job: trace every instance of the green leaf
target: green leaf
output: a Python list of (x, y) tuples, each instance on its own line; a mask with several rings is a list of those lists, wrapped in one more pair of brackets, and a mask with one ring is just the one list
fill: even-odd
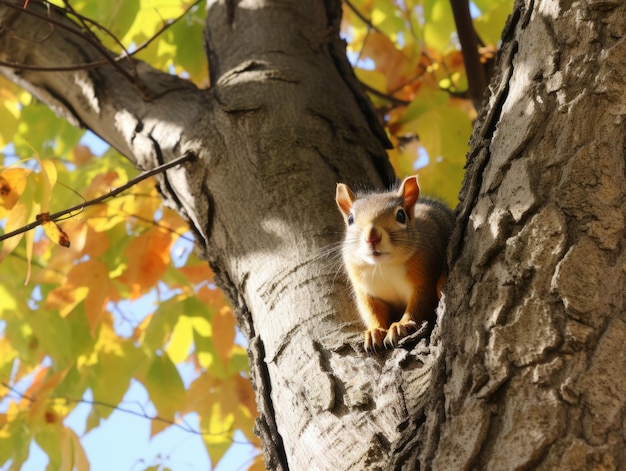
[(0, 149), (2, 149), (11, 142), (18, 128), (19, 118), (20, 114), (19, 107), (20, 105), (17, 97), (15, 94), (16, 86), (8, 82), (4, 77), (0, 77), (0, 123), (3, 123), (0, 127)]
[(38, 427), (35, 433), (34, 437), (37, 443), (50, 459), (45, 471), (70, 471), (72, 470), (61, 466), (62, 461), (61, 436), (61, 424), (57, 422), (43, 425), (42, 427)]
[(513, 7), (513, 0), (493, 0), (491, 1), (483, 1), (479, 7), (483, 13), (479, 17), (474, 20), (474, 24), (476, 31), (483, 43), (487, 44), (497, 45), (501, 37), (503, 28), (509, 15), (511, 14)]
[(404, 32), (404, 21), (396, 4), (390, 0), (378, 0), (372, 10), (371, 17), (372, 24), (378, 28), (382, 32), (386, 34), (392, 41), (396, 41), (397, 37), (400, 32)]
[[(149, 394), (150, 398), (156, 409), (159, 417), (169, 421), (173, 421), (177, 412), (185, 402), (185, 389), (177, 368), (166, 353), (162, 353), (161, 355), (157, 355), (150, 366), (146, 375), (141, 380)], [(152, 435), (154, 435), (168, 426), (160, 421), (152, 421)]]
[(61, 155), (71, 150), (79, 141), (85, 132), (73, 126), (64, 120), (60, 120), (52, 111), (39, 102), (34, 102), (24, 105), (21, 111), (17, 135), (14, 141), (17, 153), (22, 157), (31, 157), (35, 148), (42, 158), (46, 158), (52, 155)]
[[(446, 92), (431, 88), (422, 87), (415, 98), (406, 109), (398, 123), (404, 124), (409, 123), (418, 119), (435, 108), (439, 108), (446, 105), (449, 101), (449, 94)], [(408, 130), (404, 126), (400, 132), (405, 132)]]
[[(134, 376), (143, 374), (148, 364), (149, 360), (144, 350), (136, 347), (131, 340), (122, 339), (116, 335), (109, 323), (104, 323), (101, 328), (94, 352), (80, 361), (85, 367), (89, 366), (89, 384), (92, 390), (94, 400), (100, 402), (113, 405), (118, 405), (129, 388), (131, 380)], [(113, 409), (102, 407), (99, 412), (104, 419), (110, 415)]]
[(451, 7), (448, 0), (424, 0), (424, 17), (425, 21), (424, 30), (424, 39), (427, 46), (442, 53), (448, 51), (452, 46), (452, 35), (456, 30)]
[[(22, 469), (21, 465), (28, 459), (30, 446), (30, 440), (29, 429), (24, 411), (18, 411), (17, 407), (14, 403), (9, 406), (6, 414), (0, 414), (0, 463), (5, 463), (12, 459), (12, 466), (11, 470), (18, 470)], [(0, 390), (4, 395), (4, 390)]]
[(169, 42), (174, 48), (173, 50), (172, 61), (178, 68), (181, 68), (189, 74), (192, 81), (198, 84), (206, 84), (208, 80), (208, 64), (206, 55), (202, 48), (190, 47), (186, 46), (190, 44), (203, 44), (203, 30), (206, 19), (205, 14), (206, 10), (203, 5), (199, 5), (191, 14), (180, 20), (167, 30), (164, 36), (164, 40)]

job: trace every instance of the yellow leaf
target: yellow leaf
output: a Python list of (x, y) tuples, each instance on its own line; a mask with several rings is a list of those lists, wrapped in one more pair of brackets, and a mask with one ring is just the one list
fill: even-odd
[(380, 71), (376, 69), (370, 70), (359, 68), (355, 68), (355, 73), (357, 77), (360, 81), (368, 86), (373, 89), (382, 92), (386, 92), (388, 88), (387, 83), (387, 77)]
[(441, 158), (430, 162), (428, 165), (418, 170), (419, 180), (425, 195), (432, 196), (443, 200), (453, 209), (458, 203), (458, 193), (462, 180), (464, 172), (463, 164), (458, 162), (450, 161), (449, 159)]
[(211, 413), (212, 403), (215, 399), (214, 395), (212, 393), (216, 387), (219, 387), (219, 381), (210, 376), (207, 372), (203, 372), (200, 376), (193, 381), (186, 392), (186, 397), (184, 407), (181, 411), (183, 413), (187, 413), (193, 411), (197, 412), (201, 416), (207, 416)]
[(53, 162), (49, 160), (41, 160), (38, 155), (37, 157), (40, 167), (40, 171), (37, 175), (38, 193), (35, 200), (39, 203), (42, 213), (49, 212), (51, 198), (52, 196), (52, 189), (56, 183), (57, 172)]
[(114, 185), (119, 179), (119, 175), (117, 171), (112, 170), (105, 173), (96, 175), (91, 181), (90, 185), (84, 192), (83, 196), (88, 200), (100, 196), (109, 192)]
[(178, 321), (172, 331), (170, 340), (167, 346), (166, 351), (174, 363), (179, 363), (185, 360), (189, 354), (193, 339), (193, 318), (183, 315), (178, 318)]
[[(11, 375), (11, 371), (13, 368), (14, 361), (17, 357), (18, 353), (12, 344), (8, 341), (6, 337), (2, 336), (0, 339), (0, 378), (9, 378)], [(0, 294), (3, 298), (6, 293), (3, 293), (0, 285)], [(0, 312), (2, 311), (2, 307), (0, 304)]]
[[(27, 216), (29, 212), (29, 208), (23, 203), (17, 203), (8, 214), (5, 226), (5, 233), (11, 232), (22, 227), (26, 224)], [(0, 252), (0, 262), (10, 253), (15, 249), (21, 240), (24, 234), (19, 234), (3, 241), (2, 244), (2, 249)]]
[(100, 257), (106, 253), (110, 245), (110, 239), (106, 232), (97, 231), (90, 225), (85, 224), (81, 221), (69, 221), (66, 225), (70, 226), (67, 231), (72, 235), (72, 240), (77, 240), (77, 233), (72, 234), (71, 228), (75, 224), (79, 227), (74, 231), (83, 230), (87, 231), (84, 236), (84, 245), (82, 249), (81, 255), (88, 255), (92, 258)]
[(203, 439), (212, 461), (216, 466), (229, 448), (233, 440), (235, 417), (234, 413), (225, 410), (225, 402), (228, 398), (224, 393), (220, 393), (220, 399), (212, 403), (212, 409), (210, 415), (201, 417), (200, 423), (204, 430)]
[(59, 245), (67, 248), (70, 247), (70, 240), (68, 235), (62, 230), (58, 224), (50, 219), (50, 215), (48, 212), (37, 215), (37, 221), (41, 221), (44, 231), (50, 240)]
[(72, 469), (75, 469), (77, 471), (90, 471), (90, 464), (79, 438), (72, 429), (67, 428), (71, 438), (72, 462)]
[(0, 174), (0, 197), (2, 202), (2, 206), (9, 210), (12, 209), (17, 202), (20, 196), (23, 192), (26, 185), (27, 178), (31, 171), (23, 168), (6, 168)]
[(500, 39), (503, 27), (508, 17), (511, 13), (513, 8), (513, 0), (496, 0), (489, 2), (480, 2), (479, 8), (484, 12), (479, 17), (474, 20), (474, 25), (477, 33), (481, 39), (486, 45), (491, 44), (496, 45)]
[(63, 285), (51, 291), (46, 299), (46, 309), (59, 309), (59, 314), (62, 318), (67, 317), (74, 308), (88, 296), (88, 287), (77, 287), (69, 285)]
[[(103, 403), (116, 405), (120, 402), (128, 390), (132, 377), (147, 367), (147, 358), (144, 350), (135, 346), (133, 342), (120, 338), (114, 330), (112, 316), (108, 315), (102, 322), (95, 348), (96, 353), (95, 358), (86, 358), (82, 360), (82, 368), (89, 372), (94, 400)], [(92, 413), (90, 419), (90, 425), (99, 422), (101, 418), (106, 418), (115, 410), (109, 407), (99, 407), (97, 411)]]
[(0, 122), (3, 124), (0, 127), (0, 149), (2, 149), (11, 142), (18, 127), (20, 113), (19, 100), (15, 93), (17, 86), (11, 83), (3, 77), (0, 77)]

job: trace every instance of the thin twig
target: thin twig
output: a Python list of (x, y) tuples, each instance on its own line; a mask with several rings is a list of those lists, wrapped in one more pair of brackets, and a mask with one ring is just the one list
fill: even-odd
[[(138, 401), (133, 401), (141, 410), (141, 412), (111, 404), (106, 402), (97, 400), (77, 399), (62, 397), (50, 397), (48, 401), (63, 401), (67, 403), (84, 404), (105, 407), (118, 411), (153, 421), (161, 422), (179, 428), (188, 433), (203, 436), (219, 436), (231, 433), (231, 429), (226, 430), (217, 433), (203, 432), (194, 428), (183, 419), (181, 420), (182, 424), (175, 421), (156, 416), (149, 415), (142, 405)], [(29, 396), (7, 383), (3, 381), (0, 384), (10, 391), (17, 395), (20, 399), (24, 399), (32, 403), (37, 399)], [(233, 443), (245, 444), (244, 443), (233, 440)]]
[[(76, 211), (82, 210), (87, 207), (100, 203), (107, 199), (115, 196), (142, 181), (152, 176), (163, 172), (177, 165), (194, 160), (197, 156), (193, 153), (188, 151), (182, 156), (169, 162), (142, 173), (121, 186), (112, 190), (105, 194), (93, 199), (55, 213), (51, 214), (49, 220), (55, 221), (61, 217)], [(33, 229), (42, 224), (41, 220), (37, 220), (20, 228), (8, 233), (0, 235), (0, 242), (14, 236), (21, 234)]]
[(346, 4), (349, 9), (363, 22), (367, 25), (369, 29), (373, 30), (381, 34), (384, 34), (379, 28), (372, 24), (372, 22), (368, 19), (352, 4), (350, 0), (343, 0), (343, 3)]

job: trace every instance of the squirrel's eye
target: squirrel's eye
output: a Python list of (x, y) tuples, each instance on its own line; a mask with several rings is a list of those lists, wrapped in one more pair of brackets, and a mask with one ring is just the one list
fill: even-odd
[(401, 208), (400, 207), (397, 211), (396, 215), (396, 219), (399, 223), (404, 224), (406, 223), (406, 220), (407, 216), (405, 211)]
[(348, 225), (352, 225), (354, 222), (354, 217), (352, 213), (351, 212), (348, 216), (348, 217), (347, 221)]

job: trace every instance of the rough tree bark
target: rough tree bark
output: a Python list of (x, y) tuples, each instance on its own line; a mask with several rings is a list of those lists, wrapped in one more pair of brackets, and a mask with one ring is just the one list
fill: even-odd
[(166, 174), (159, 182), (165, 199), (188, 219), (222, 287), (232, 298), (241, 328), (248, 337), (251, 369), (261, 415), (258, 424), (269, 469), (490, 469), (619, 467), (624, 461), (625, 362), (618, 344), (624, 333), (624, 121), (625, 6), (616, 1), (518, 3), (506, 33), (500, 71), (473, 138), (457, 233), (452, 248), (452, 271), (441, 322), (428, 346), (423, 342), (375, 356), (362, 353), (354, 308), (336, 265), (320, 254), (340, 237), (342, 224), (333, 199), (336, 181), (382, 186), (392, 175), (384, 153), (385, 137), (351, 72), (339, 36), (340, 4), (339, 0), (208, 2), (206, 37), (212, 87), (204, 91), (134, 61), (80, 70), (45, 72), (36, 68), (68, 66), (101, 60), (104, 52), (61, 26), (70, 24), (53, 10), (46, 30), (46, 8), (31, 0), (28, 8), (40, 17), (21, 12), (22, 1), (0, 3), (0, 62), (16, 64), (0, 70), (74, 123), (91, 128), (140, 167), (149, 168), (191, 151), (198, 159)]
[(542, 2), (518, 2), (504, 35), (498, 76), (492, 81), (490, 96), (472, 137), (467, 173), (461, 197), (457, 230), (450, 248), (453, 269), (448, 283), (446, 309), (440, 326), (442, 354), (436, 367), (421, 458), (428, 469), (539, 469), (560, 470), (625, 469), (626, 461), (624, 417), (626, 401), (626, 355), (622, 346), (626, 335), (625, 283), (626, 145), (626, 3), (617, 1)]

